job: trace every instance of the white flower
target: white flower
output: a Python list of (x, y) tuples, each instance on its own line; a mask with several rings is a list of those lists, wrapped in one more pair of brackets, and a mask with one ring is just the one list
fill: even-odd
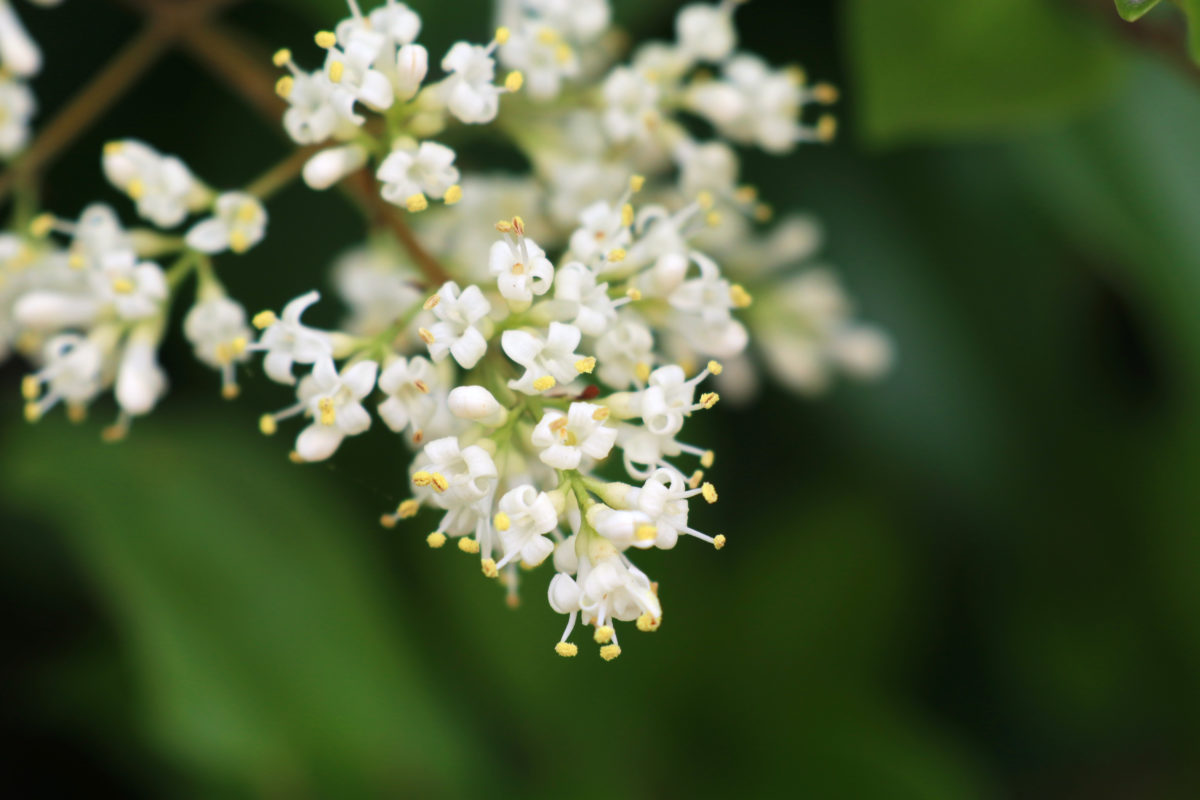
[(599, 460), (607, 457), (617, 439), (617, 430), (605, 424), (608, 414), (607, 408), (584, 402), (574, 402), (570, 406), (566, 415), (556, 410), (547, 410), (531, 434), (532, 444), (541, 450), (538, 458), (545, 464), (559, 470), (572, 470), (578, 468), (584, 455)]
[(698, 59), (715, 62), (723, 61), (733, 50), (736, 44), (736, 34), (732, 21), (732, 13), (739, 0), (726, 0), (718, 5), (695, 4), (684, 7), (676, 17), (676, 33), (681, 50)]
[(574, 51), (555, 28), (534, 23), (518, 25), (507, 42), (500, 48), (500, 55), (506, 65), (520, 70), (524, 76), (526, 91), (533, 99), (541, 101), (551, 100), (559, 94), (563, 80), (578, 76), (580, 69), (579, 61)]
[(321, 461), (332, 455), (345, 437), (365, 432), (370, 426), (370, 416), (361, 402), (374, 388), (378, 366), (376, 362), (367, 360), (348, 365), (339, 373), (331, 358), (322, 358), (315, 363), (312, 373), (301, 380), (297, 394), (314, 421), (297, 436), (296, 451), (304, 461)]
[(479, 445), (461, 447), (456, 437), (449, 436), (429, 442), (423, 449), (422, 456), (416, 463), (420, 464), (414, 475), (414, 482), (427, 483), (432, 489), (431, 498), (436, 505), (447, 510), (477, 505), (486, 498), (490, 498), (495, 489), (498, 473), (491, 455)]
[(65, 226), (74, 233), (69, 249), (68, 262), (74, 268), (84, 270), (102, 270), (110, 266), (123, 266), (136, 259), (132, 240), (122, 227), (116, 214), (111, 207), (103, 204), (92, 204), (85, 208), (77, 222), (72, 226)]
[(397, 44), (406, 45), (414, 42), (420, 33), (421, 25), (420, 16), (409, 7), (403, 3), (388, 0), (387, 4), (378, 7), (369, 13), (370, 28), (384, 35), (391, 41)]
[(609, 26), (611, 19), (611, 11), (609, 0), (524, 0), (524, 5), (549, 26), (571, 38), (583, 42), (592, 41), (601, 35)]
[(704, 408), (710, 408), (716, 401), (717, 396), (713, 393), (703, 395), (699, 403), (694, 402), (695, 387), (711, 374), (710, 369), (705, 369), (689, 380), (680, 366), (668, 365), (654, 370), (650, 375), (647, 388), (641, 392), (638, 404), (641, 417), (648, 430), (657, 436), (673, 436), (682, 429), (684, 419), (694, 411)]
[(585, 335), (599, 336), (605, 333), (616, 319), (618, 302), (614, 302), (609, 296), (607, 283), (597, 283), (595, 272), (578, 262), (570, 262), (562, 267), (555, 277), (555, 300), (563, 304), (572, 318), (571, 322)]
[(117, 373), (115, 392), (116, 400), (124, 413), (133, 416), (142, 415), (151, 411), (166, 389), (167, 382), (165, 374), (157, 362), (157, 349), (162, 328), (156, 321), (138, 326), (130, 335), (123, 351)]
[(0, 66), (13, 75), (28, 78), (38, 73), (41, 69), (42, 59), (40, 50), (26, 30), (9, 2), (0, 2)]
[(397, 249), (385, 240), (371, 240), (367, 245), (350, 250), (339, 257), (333, 268), (333, 279), (339, 295), (352, 312), (342, 326), (348, 331), (359, 336), (374, 336), (386, 330), (423, 299), (423, 293), (417, 288), (415, 274), (410, 271)]
[(630, 67), (620, 67), (613, 70), (605, 82), (602, 89), (605, 106), (603, 117), (603, 128), (613, 142), (620, 143), (645, 136), (658, 120), (659, 91), (656, 86)]
[(443, 198), (449, 189), (458, 182), (460, 175), (458, 169), (454, 167), (455, 153), (451, 148), (433, 141), (424, 141), (418, 147), (394, 149), (383, 161), (377, 171), (376, 176), (384, 185), (381, 191), (383, 198), (394, 204), (402, 206), (408, 205), (412, 211), (414, 204), (424, 207), (424, 196)]
[(800, 109), (809, 97), (794, 73), (787, 70), (773, 70), (757, 56), (741, 54), (724, 63), (721, 80), (707, 82), (694, 87), (688, 101), (691, 108), (714, 124), (724, 136), (738, 143), (755, 144), (772, 153), (786, 153), (800, 141), (819, 137), (799, 124)]
[(109, 261), (104, 268), (90, 273), (93, 288), (101, 302), (112, 307), (120, 318), (131, 321), (158, 315), (169, 293), (166, 278), (160, 267), (152, 262), (136, 262), (131, 252), (126, 259)]
[(454, 44), (442, 61), (442, 68), (451, 74), (441, 83), (441, 90), (449, 111), (462, 122), (470, 124), (480, 124), (492, 121), (498, 113), (501, 88), (492, 84), (495, 76), (495, 64), (492, 54), (493, 47), (484, 47), (460, 41)]
[(391, 107), (395, 98), (393, 86), (386, 76), (373, 66), (384, 48), (385, 40), (383, 36), (360, 25), (338, 33), (338, 46), (329, 47), (323, 71), (332, 87), (330, 100), (341, 116), (361, 126), (366, 119), (354, 111), (355, 102), (360, 102), (374, 111), (384, 111)]
[[(40, 370), (25, 378), (22, 388), (27, 401), (26, 416), (32, 419), (40, 418), (61, 400), (72, 406), (85, 407), (101, 390), (105, 362), (110, 353), (95, 341), (76, 334), (63, 334), (51, 338), (43, 349), (44, 364)], [(43, 383), (46, 387), (45, 394), (38, 398)]]
[(288, 87), (284, 95), (290, 107), (284, 112), (283, 124), (290, 137), (297, 143), (303, 145), (322, 143), (332, 136), (349, 121), (342, 118), (333, 105), (333, 86), (322, 71), (310, 73), (294, 70), (290, 83), (284, 83)]
[(570, 252), (581, 261), (588, 264), (614, 250), (627, 248), (631, 240), (631, 232), (624, 218), (623, 208), (619, 205), (615, 206), (605, 201), (598, 201), (583, 209), (579, 217), (580, 227), (573, 232), (570, 239)]
[(694, 197), (706, 191), (718, 197), (728, 196), (733, 194), (739, 171), (739, 165), (736, 153), (726, 144), (719, 141), (697, 144), (690, 141), (677, 149), (676, 156), (680, 166), (680, 190), (685, 196)]
[(259, 200), (250, 194), (235, 191), (221, 194), (216, 200), (214, 216), (197, 223), (186, 235), (186, 243), (191, 247), (204, 253), (215, 254), (229, 249), (236, 253), (243, 253), (258, 243), (264, 237), (267, 218), (266, 212)]
[(638, 510), (615, 509), (603, 503), (595, 503), (587, 510), (586, 517), (589, 524), (602, 536), (612, 542), (614, 546), (623, 550), (631, 546), (643, 548), (653, 545), (656, 533), (649, 516)]
[(388, 396), (377, 409), (379, 415), (391, 430), (398, 433), (409, 427), (416, 433), (421, 431), (434, 417), (437, 410), (437, 395), (433, 393), (439, 386), (439, 380), (432, 364), (423, 357), (415, 356), (410, 358), (397, 357), (389, 363), (379, 377), (379, 388)]
[(291, 370), (294, 363), (311, 364), (330, 356), (333, 349), (332, 338), (329, 333), (303, 325), (300, 320), (303, 311), (319, 300), (319, 292), (311, 291), (292, 300), (284, 308), (279, 318), (269, 311), (255, 316), (254, 325), (263, 329), (258, 343), (250, 349), (266, 351), (264, 370), (271, 379), (279, 383), (291, 385), (296, 382)]
[(204, 191), (185, 164), (177, 157), (163, 155), (140, 141), (129, 139), (110, 142), (104, 147), (102, 159), (103, 170), (109, 181), (135, 201), (139, 215), (163, 228), (173, 227), (182, 221), (191, 209), (204, 199)]
[(235, 364), (249, 359), (248, 344), (252, 333), (247, 323), (245, 310), (241, 304), (221, 294), (215, 294), (199, 301), (190, 310), (184, 320), (183, 330), (186, 338), (192, 343), (197, 360), (221, 371), (224, 391), (228, 397), (234, 395), (237, 389), (234, 377)]
[(613, 326), (596, 341), (595, 350), (598, 361), (597, 375), (603, 383), (617, 389), (624, 389), (631, 385), (644, 383), (650, 372), (650, 365), (654, 361), (653, 347), (654, 343), (653, 336), (646, 326), (632, 319), (625, 319)]
[(518, 557), (527, 566), (540, 565), (554, 550), (554, 543), (544, 535), (554, 530), (558, 524), (558, 514), (553, 503), (545, 492), (540, 492), (533, 486), (526, 484), (507, 492), (498, 502), (499, 513), (496, 522), (504, 556), (496, 565), (498, 569)]
[[(551, 582), (549, 596), (550, 605), (557, 612), (571, 615), (561, 641), (566, 642), (574, 625), (577, 613), (581, 615), (583, 624), (592, 624), (598, 631), (613, 620), (628, 621), (638, 619), (644, 615), (656, 623), (662, 618), (662, 608), (648, 577), (621, 556), (612, 555), (599, 559), (594, 565), (589, 558), (580, 558), (577, 578), (559, 572)], [(603, 648), (600, 654), (608, 660), (619, 655), (620, 649), (615, 644), (615, 636), (611, 628), (607, 631), (613, 639), (615, 650)]]
[(437, 293), (438, 300), (432, 311), (438, 321), (421, 334), (434, 361), (439, 363), (449, 354), (465, 369), (471, 369), (486, 352), (487, 346), (486, 336), (479, 328), (491, 326), (487, 316), (491, 309), (490, 304), (477, 286), (471, 285), (460, 293), (458, 285), (448, 281)]
[(24, 83), (6, 78), (0, 76), (0, 157), (7, 158), (13, 156), (23, 149), (28, 140), (30, 131), (30, 120), (36, 108), (36, 104), (33, 94)]
[(569, 384), (578, 375), (586, 360), (574, 350), (581, 340), (581, 332), (574, 326), (554, 321), (549, 324), (548, 333), (545, 339), (525, 330), (512, 330), (504, 331), (501, 338), (502, 349), (510, 359), (525, 368), (525, 374), (518, 380), (509, 380), (509, 388), (528, 394), (537, 394), (558, 384)]
[(397, 52), (394, 66), (386, 72), (391, 80), (395, 93), (400, 100), (407, 101), (415, 96), (426, 76), (428, 71), (428, 53), (425, 47), (415, 44), (406, 44)]
[(514, 243), (510, 237), (494, 242), (489, 253), (489, 273), (496, 277), (498, 289), (515, 312), (528, 307), (534, 295), (541, 295), (548, 291), (554, 278), (554, 267), (546, 257), (543, 249), (532, 239), (518, 234)]
[(348, 175), (358, 170), (367, 162), (368, 152), (359, 144), (349, 144), (344, 146), (328, 148), (315, 153), (305, 164), (302, 171), (303, 179), (308, 186), (316, 190), (328, 189)]
[(680, 534), (687, 534), (721, 547), (724, 542), (723, 537), (711, 537), (688, 526), (688, 498), (702, 494), (710, 502), (715, 499), (715, 492), (709, 484), (694, 489), (689, 488), (683, 476), (678, 470), (664, 467), (654, 470), (646, 480), (642, 487), (630, 489), (625, 499), (630, 506), (648, 517), (654, 527), (654, 532), (643, 530), (640, 535), (635, 533), (634, 547), (655, 547), (662, 549), (674, 548)]

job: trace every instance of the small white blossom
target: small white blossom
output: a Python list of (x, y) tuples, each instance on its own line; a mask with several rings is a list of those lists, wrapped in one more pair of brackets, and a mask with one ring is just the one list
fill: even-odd
[(480, 124), (492, 121), (498, 113), (501, 88), (493, 84), (495, 73), (495, 64), (492, 54), (492, 47), (484, 47), (460, 41), (454, 44), (442, 61), (442, 69), (450, 73), (440, 86), (445, 102), (451, 113), (461, 121), (468, 124)]
[(426, 358), (414, 356), (409, 358), (399, 357), (389, 362), (379, 377), (379, 387), (388, 397), (377, 408), (379, 415), (391, 430), (398, 433), (410, 427), (415, 433), (421, 431), (434, 417), (437, 411), (438, 397), (434, 392), (440, 388), (440, 382), (433, 366)]
[(606, 105), (603, 117), (604, 129), (613, 142), (622, 143), (645, 136), (657, 122), (659, 117), (658, 104), (660, 96), (657, 87), (642, 75), (630, 68), (622, 67), (613, 70), (603, 85), (603, 97)]
[(300, 382), (297, 395), (313, 421), (296, 437), (296, 451), (304, 461), (322, 461), (334, 453), (345, 437), (364, 433), (370, 426), (371, 418), (361, 402), (374, 388), (378, 367), (376, 362), (367, 360), (347, 365), (339, 373), (331, 358), (322, 358), (315, 363), (313, 371)]
[(228, 397), (236, 394), (237, 388), (234, 376), (235, 364), (249, 359), (248, 346), (252, 333), (247, 323), (245, 310), (241, 304), (221, 294), (216, 294), (199, 301), (190, 309), (184, 320), (184, 335), (192, 344), (197, 359), (222, 373), (223, 391)]
[(0, 67), (12, 74), (26, 78), (31, 77), (40, 71), (42, 63), (41, 51), (28, 33), (8, 1), (4, 0), (0, 5)]
[(294, 70), (285, 98), (290, 106), (283, 115), (283, 123), (287, 132), (295, 142), (302, 145), (317, 144), (324, 142), (344, 128), (349, 121), (338, 114), (333, 104), (333, 86), (322, 70), (311, 73)]
[[(106, 358), (111, 354), (95, 340), (76, 334), (64, 334), (51, 338), (43, 349), (43, 367), (26, 378), (22, 388), (27, 399), (26, 416), (31, 419), (39, 418), (61, 401), (71, 406), (83, 408), (101, 391)], [(46, 392), (38, 397), (44, 383)]]
[(216, 199), (214, 216), (199, 222), (187, 233), (186, 240), (188, 246), (205, 253), (216, 254), (228, 249), (235, 253), (244, 253), (263, 239), (268, 216), (260, 201), (255, 197), (243, 192), (225, 192)]
[(422, 335), (435, 362), (439, 362), (450, 355), (465, 369), (471, 369), (487, 351), (487, 340), (480, 328), (490, 326), (487, 316), (491, 309), (490, 304), (477, 286), (472, 285), (461, 291), (456, 283), (448, 282), (437, 292), (438, 302), (431, 310), (437, 319)]
[(537, 457), (544, 463), (558, 470), (578, 469), (584, 455), (599, 460), (607, 457), (617, 439), (617, 430), (605, 424), (608, 415), (607, 410), (600, 406), (584, 402), (574, 402), (570, 406), (566, 415), (556, 410), (547, 410), (531, 434), (531, 440), (534, 446), (541, 449)]
[(544, 535), (554, 530), (558, 524), (558, 514), (553, 503), (545, 492), (540, 492), (533, 486), (526, 484), (507, 492), (498, 502), (497, 526), (504, 556), (496, 566), (501, 568), (514, 559), (518, 559), (528, 566), (538, 566), (554, 551), (554, 543)]
[(265, 351), (264, 370), (271, 379), (279, 383), (290, 385), (296, 383), (292, 371), (293, 363), (313, 364), (331, 355), (333, 350), (332, 337), (327, 332), (305, 326), (300, 320), (303, 311), (319, 300), (319, 292), (312, 291), (294, 299), (287, 304), (278, 318), (272, 312), (265, 312), (255, 317), (254, 324), (263, 329), (258, 342), (251, 349)]
[(386, 42), (383, 36), (361, 25), (346, 29), (343, 35), (338, 35), (338, 45), (328, 48), (324, 69), (325, 75), (332, 87), (330, 101), (342, 117), (362, 126), (366, 119), (355, 112), (354, 107), (358, 102), (375, 111), (384, 111), (391, 107), (395, 98), (392, 84), (384, 73), (373, 67)]
[(136, 262), (131, 252), (127, 258), (119, 261), (110, 260), (104, 268), (90, 273), (92, 285), (101, 303), (112, 307), (119, 317), (128, 321), (139, 320), (159, 314), (168, 294), (167, 280), (159, 265), (152, 262)]
[(565, 308), (572, 324), (585, 335), (599, 336), (605, 333), (617, 318), (617, 303), (608, 296), (608, 283), (597, 283), (595, 272), (579, 262), (569, 262), (558, 271), (555, 277), (555, 300)]
[(732, 20), (732, 13), (739, 0), (725, 0), (718, 5), (695, 4), (684, 7), (676, 16), (676, 33), (681, 50), (697, 59), (714, 62), (720, 62), (730, 55), (736, 44), (736, 34)]
[(515, 241), (510, 237), (494, 242), (489, 253), (489, 272), (496, 277), (498, 289), (515, 312), (528, 307), (534, 295), (541, 295), (548, 291), (554, 278), (554, 267), (546, 257), (544, 250), (532, 239), (518, 234)]
[(125, 193), (135, 202), (139, 215), (163, 228), (172, 227), (183, 221), (189, 211), (204, 199), (205, 192), (186, 165), (178, 157), (163, 155), (140, 141), (130, 139), (110, 142), (104, 147), (102, 165), (106, 176), (113, 185)]
[(143, 415), (150, 412), (164, 393), (167, 385), (166, 376), (157, 361), (157, 351), (161, 329), (157, 322), (137, 326), (126, 341), (117, 372), (115, 391), (116, 400), (124, 413), (131, 416)]
[(417, 146), (400, 148), (392, 151), (383, 161), (377, 171), (376, 176), (384, 185), (381, 191), (383, 198), (394, 204), (402, 206), (408, 205), (411, 210), (420, 210), (417, 206), (423, 207), (425, 196), (442, 199), (451, 187), (457, 184), (460, 176), (458, 169), (454, 165), (456, 154), (452, 149), (434, 141), (426, 141)]
[(36, 104), (33, 94), (24, 83), (0, 76), (0, 158), (8, 158), (15, 155), (24, 148), (29, 138), (30, 130), (30, 121), (36, 109)]
[(653, 335), (645, 325), (632, 319), (624, 319), (613, 326), (596, 341), (595, 350), (598, 362), (597, 375), (604, 383), (617, 389), (624, 389), (631, 385), (644, 383), (650, 373), (650, 366), (654, 360), (653, 348), (654, 344)]
[(509, 380), (508, 387), (526, 394), (537, 394), (556, 385), (567, 385), (576, 378), (582, 365), (583, 357), (575, 351), (581, 339), (581, 333), (577, 327), (555, 321), (549, 324), (546, 339), (525, 330), (512, 330), (504, 331), (501, 338), (501, 345), (504, 352), (511, 360), (525, 368), (525, 372), (519, 380)]
[(419, 466), (413, 480), (421, 482), (429, 481), (432, 501), (440, 507), (448, 510), (476, 505), (494, 492), (498, 473), (491, 455), (481, 447), (476, 445), (461, 447), (456, 437), (450, 436), (429, 442), (416, 462)]

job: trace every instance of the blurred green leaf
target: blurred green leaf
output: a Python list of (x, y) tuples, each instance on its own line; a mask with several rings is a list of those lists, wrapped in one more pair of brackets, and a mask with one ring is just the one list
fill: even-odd
[(1140, 18), (1159, 4), (1162, 0), (1114, 0), (1117, 10), (1121, 17), (1127, 21), (1134, 21)]
[(454, 754), (464, 752), (463, 734), (447, 719), (427, 676), (411, 655), (379, 589), (383, 578), (356, 540), (353, 526), (370, 526), (364, 514), (338, 505), (336, 492), (315, 473), (290, 466), (281, 451), (228, 428), (168, 418), (139, 425), (134, 437), (118, 446), (102, 446), (89, 433), (50, 424), (9, 434), (1, 472), (5, 502), (49, 519), (67, 534), (127, 642), (140, 687), (148, 736), (178, 766), (260, 791), (322, 795), (322, 787), (388, 793), (460, 786), (466, 777)]
[(846, 6), (848, 46), (857, 84), (851, 94), (857, 98), (864, 137), (878, 144), (1008, 131), (1036, 122), (1060, 117), (1089, 106), (1107, 94), (1117, 74), (1118, 53), (1102, 33), (1063, 6), (1038, 0), (974, 0), (968, 3), (947, 3), (940, 0), (854, 0)]

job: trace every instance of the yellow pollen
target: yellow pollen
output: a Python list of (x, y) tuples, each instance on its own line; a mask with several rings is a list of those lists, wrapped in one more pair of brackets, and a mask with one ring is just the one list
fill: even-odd
[(601, 407), (592, 413), (592, 418), (597, 421), (604, 421), (610, 416), (611, 412), (609, 408), (605, 407)]
[(824, 104), (831, 104), (837, 102), (839, 95), (839, 90), (833, 85), (826, 83), (818, 83), (812, 87), (812, 96), (818, 102)]
[(719, 362), (715, 360), (710, 360), (706, 365), (709, 372), (714, 375), (720, 375), (723, 370), (723, 365)]
[(440, 473), (434, 472), (431, 477), (431, 483), (435, 491), (439, 493), (445, 492), (448, 488), (448, 480)]
[(40, 393), (40, 381), (33, 375), (27, 375), (22, 379), (21, 386), (21, 392), (24, 399), (31, 401), (36, 399)]
[(82, 254), (73, 251), (68, 257), (68, 265), (73, 269), (83, 269), (86, 265), (86, 261)]
[(577, 371), (582, 374), (588, 374), (592, 373), (596, 366), (596, 358), (590, 356), (576, 361), (574, 366)]
[(505, 599), (507, 607), (514, 609), (520, 606), (520, 599), (518, 595), (514, 594), (507, 594)]
[(238, 254), (246, 252), (250, 248), (251, 244), (248, 236), (243, 231), (235, 230), (230, 233), (230, 247), (233, 252)]
[(440, 532), (433, 532), (426, 537), (426, 541), (429, 547), (436, 549), (440, 548), (446, 544), (446, 536)]
[(397, 516), (390, 514), (383, 514), (380, 518), (380, 526), (390, 529), (395, 527), (397, 523)]
[(504, 233), (508, 233), (513, 230), (511, 222), (507, 220), (499, 220), (495, 225), (495, 229), (499, 232)]
[(281, 76), (276, 82), (275, 89), (276, 94), (283, 99), (287, 99), (291, 94), (294, 89), (294, 78), (289, 75)]
[(561, 416), (553, 420), (548, 426), (550, 430), (560, 434), (566, 427), (568, 423), (567, 417)]
[(626, 296), (629, 297), (632, 301), (636, 302), (641, 300), (643, 296), (641, 291), (635, 287), (630, 287), (626, 292)]
[(140, 179), (135, 178), (129, 182), (126, 188), (127, 193), (132, 199), (137, 200), (144, 196), (145, 190), (144, 182)]
[(639, 174), (636, 174), (630, 177), (630, 188), (632, 192), (636, 193), (642, 190), (645, 183), (645, 177)]
[(807, 76), (805, 70), (801, 67), (797, 65), (792, 65), (785, 69), (786, 77), (792, 82), (797, 85), (803, 85), (807, 80)]
[(319, 400), (318, 405), (321, 424), (326, 426), (333, 425), (336, 421), (336, 412), (333, 400), (327, 397)]
[(259, 422), (259, 429), (262, 434), (268, 436), (274, 435), (277, 431), (277, 421), (271, 414), (266, 414), (261, 416)]
[(292, 54), (290, 50), (286, 48), (281, 48), (274, 53), (272, 59), (273, 64), (277, 67), (283, 67), (289, 63), (292, 59)]
[(614, 634), (614, 630), (611, 626), (606, 625), (596, 628), (593, 638), (596, 643), (605, 644), (611, 641)]
[(416, 193), (406, 198), (405, 202), (405, 206), (408, 211), (412, 213), (418, 213), (428, 208), (428, 201), (424, 194), (420, 193)]
[(816, 128), (816, 134), (819, 141), (826, 143), (830, 142), (835, 138), (837, 131), (837, 120), (833, 115), (825, 114), (818, 120)]
[(134, 283), (129, 278), (117, 278), (112, 281), (112, 287), (114, 291), (120, 294), (128, 294), (133, 293), (136, 287)]
[(418, 335), (427, 345), (435, 342), (434, 335), (427, 329), (423, 327), (418, 329)]
[(505, 78), (504, 85), (508, 92), (517, 92), (522, 88), (524, 81), (523, 75), (519, 70), (515, 70), (508, 73)]
[(708, 449), (700, 458), (700, 465), (706, 469), (711, 468), (715, 457), (714, 451)]
[(222, 397), (227, 400), (236, 399), (240, 393), (240, 389), (238, 385), (234, 383), (223, 384), (221, 391)]
[(634, 210), (631, 204), (624, 204), (621, 211), (621, 222), (624, 227), (628, 227), (632, 225), (634, 221)]
[(523, 262), (515, 262), (512, 267), (511, 271), (513, 275), (520, 275), (524, 274), (525, 268)]
[(610, 644), (600, 648), (600, 656), (606, 661), (611, 661), (618, 657), (621, 653), (621, 649), (619, 645), (614, 644)]
[(701, 493), (704, 500), (710, 504), (716, 503), (718, 499), (718, 495), (713, 484), (709, 482), (705, 482), (701, 488)]
[(519, 236), (525, 235), (525, 224), (523, 218), (520, 216), (514, 216), (511, 221), (512, 230)]
[(547, 44), (554, 44), (560, 40), (559, 34), (552, 29), (543, 27), (538, 31), (537, 38), (540, 43)]
[(744, 204), (748, 204), (754, 202), (757, 197), (757, 190), (754, 186), (748, 185), (737, 188), (735, 195), (735, 199)]
[(488, 578), (496, 578), (498, 575), (498, 570), (494, 559), (488, 558), (481, 561), (481, 570), (484, 576)]
[(470, 538), (465, 537), (458, 540), (458, 547), (462, 552), (470, 554), (475, 554), (479, 553), (480, 549), (479, 543), (475, 540)]
[(419, 392), (423, 394), (427, 394), (431, 391), (428, 386), (423, 380), (417, 380), (412, 382)]
[(55, 217), (47, 212), (36, 217), (31, 221), (29, 231), (35, 237), (42, 238), (48, 235), (53, 228), (56, 222)]
[(337, 39), (335, 33), (328, 31), (320, 31), (315, 35), (314, 39), (317, 45), (323, 49), (327, 49), (336, 45)]
[(496, 29), (494, 37), (495, 41), (498, 45), (503, 45), (507, 43), (511, 35), (509, 28), (502, 26)]
[(67, 416), (69, 421), (76, 424), (82, 423), (87, 418), (87, 407), (79, 403), (67, 403)]
[(230, 341), (229, 344), (230, 348), (235, 356), (243, 355), (248, 345), (247, 338), (239, 336)]
[(462, 187), (458, 184), (454, 184), (447, 189), (443, 197), (444, 204), (453, 205), (461, 201), (463, 194)]
[(246, 202), (240, 205), (236, 214), (236, 219), (241, 222), (246, 223), (252, 222), (258, 217), (259, 211), (257, 204), (250, 202)]
[(715, 392), (709, 392), (702, 395), (699, 401), (703, 408), (710, 409), (719, 401), (719, 394)]
[(649, 612), (645, 612), (636, 619), (636, 625), (638, 630), (644, 632), (652, 632), (657, 630), (661, 624), (661, 620), (653, 617)]
[(697, 202), (701, 209), (708, 210), (712, 208), (714, 204), (714, 199), (712, 194), (707, 191), (702, 191), (697, 196)]
[(124, 150), (125, 144), (121, 141), (110, 141), (105, 144), (103, 148), (103, 154), (107, 156), (115, 156)]
[(754, 218), (760, 222), (767, 222), (773, 217), (773, 209), (768, 203), (758, 203), (754, 210)]
[(102, 440), (108, 443), (114, 443), (123, 440), (128, 433), (128, 426), (117, 423), (106, 427), (102, 430), (101, 435)]
[(638, 380), (645, 382), (649, 377), (651, 371), (649, 365), (645, 362), (638, 362), (635, 366), (635, 375)]
[(419, 502), (414, 499), (407, 499), (399, 504), (396, 513), (396, 517), (400, 519), (408, 519), (413, 517), (418, 513), (420, 506)]
[(706, 224), (710, 227), (718, 227), (721, 222), (721, 215), (715, 211), (710, 211), (705, 217)]
[(292, 463), (297, 465), (306, 463), (305, 459), (296, 451), (292, 450), (289, 454), (289, 461)]
[(731, 301), (736, 308), (745, 308), (751, 305), (753, 300), (752, 296), (739, 284), (733, 284), (730, 288), (730, 297)]
[(561, 64), (567, 64), (573, 57), (573, 51), (570, 46), (565, 43), (559, 43), (555, 49), (555, 59)]
[(278, 319), (274, 312), (267, 309), (256, 314), (252, 319), (252, 323), (257, 329), (262, 330), (276, 323)]
[(690, 488), (694, 489), (700, 486), (704, 476), (704, 471), (697, 469), (693, 473), (688, 480), (689, 489)]
[(335, 84), (340, 83), (344, 75), (345, 66), (343, 62), (338, 61), (334, 61), (329, 64), (328, 73), (329, 80)]
[(560, 642), (555, 645), (555, 651), (559, 656), (566, 657), (573, 657), (577, 655), (578, 651), (577, 645), (569, 642)]
[(29, 402), (24, 407), (24, 417), (28, 423), (35, 423), (40, 419), (42, 411), (39, 405), (34, 402)]
[(716, 550), (722, 550), (726, 543), (726, 538), (723, 534), (719, 534), (714, 537), (713, 545)]
[(546, 391), (552, 388), (556, 385), (556, 380), (551, 376), (547, 375), (539, 378), (533, 382), (533, 387), (536, 391), (541, 392)]
[(657, 531), (656, 526), (649, 524), (641, 524), (636, 528), (634, 536), (638, 541), (651, 541), (657, 537)]
[(607, 259), (611, 262), (615, 263), (623, 261), (627, 255), (627, 251), (623, 248), (615, 248), (607, 253)]
[(426, 471), (422, 470), (414, 473), (411, 479), (415, 486), (429, 486), (432, 482), (432, 475)]
[(440, 294), (434, 294), (425, 301), (422, 306), (424, 310), (431, 310), (437, 306), (440, 302)]
[(500, 511), (495, 514), (493, 522), (497, 530), (502, 531), (507, 531), (510, 527), (511, 523), (510, 519), (506, 513), (502, 511)]

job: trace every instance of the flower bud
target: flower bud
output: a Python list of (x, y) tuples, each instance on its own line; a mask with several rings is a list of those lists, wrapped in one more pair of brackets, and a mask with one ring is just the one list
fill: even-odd
[(366, 163), (367, 151), (359, 145), (352, 144), (344, 146), (326, 149), (318, 152), (307, 161), (303, 169), (303, 177), (306, 184), (316, 190), (328, 189), (349, 174), (360, 168)]
[(416, 44), (407, 44), (400, 49), (397, 55), (397, 67), (393, 83), (397, 94), (400, 100), (405, 101), (415, 96), (427, 74), (428, 66), (428, 52), (423, 46)]
[(479, 422), (490, 427), (500, 426), (507, 418), (507, 412), (487, 389), (481, 386), (459, 386), (449, 393), (448, 404), (452, 413), (458, 417)]

